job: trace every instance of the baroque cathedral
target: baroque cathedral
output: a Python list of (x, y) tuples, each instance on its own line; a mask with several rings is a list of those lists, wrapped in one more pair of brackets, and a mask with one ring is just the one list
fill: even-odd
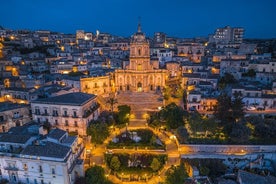
[(151, 61), (150, 54), (150, 45), (149, 41), (141, 30), (141, 26), (139, 22), (137, 32), (131, 37), (130, 44), (130, 54), (129, 61), (127, 65), (121, 69), (116, 69), (114, 73), (113, 72), (110, 78), (109, 76), (101, 77), (81, 78), (81, 92), (92, 93), (98, 95), (103, 95), (112, 92), (130, 91), (131, 92), (151, 92), (159, 91), (165, 86), (165, 82), (168, 77), (168, 70), (159, 68), (159, 61), (155, 60)]
[(116, 91), (122, 91), (143, 92), (147, 92), (152, 91), (161, 90), (161, 88), (165, 86), (165, 81), (167, 77), (168, 72), (164, 69), (159, 69), (159, 65), (158, 61), (151, 62), (150, 57), (150, 53), (149, 40), (146, 39), (145, 34), (141, 30), (141, 26), (142, 25), (138, 24), (138, 29), (136, 33), (132, 37), (130, 43), (130, 50), (129, 65), (122, 69), (115, 70), (115, 87)]

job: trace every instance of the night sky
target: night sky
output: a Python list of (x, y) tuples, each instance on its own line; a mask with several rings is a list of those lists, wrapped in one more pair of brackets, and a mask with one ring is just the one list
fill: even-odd
[(236, 26), (245, 28), (245, 37), (250, 38), (276, 38), (276, 0), (1, 0), (0, 5), (0, 25), (6, 28), (15, 29), (26, 29), (33, 30), (44, 29), (67, 33), (74, 33), (78, 29), (82, 29), (86, 31), (95, 33), (96, 30), (122, 36), (130, 36), (135, 32), (137, 27), (138, 17), (141, 17), (142, 29), (148, 36), (152, 36), (154, 32), (164, 32), (171, 36), (183, 37), (185, 38), (189, 37), (206, 36), (214, 31), (218, 27), (223, 27), (227, 25), (234, 27)]

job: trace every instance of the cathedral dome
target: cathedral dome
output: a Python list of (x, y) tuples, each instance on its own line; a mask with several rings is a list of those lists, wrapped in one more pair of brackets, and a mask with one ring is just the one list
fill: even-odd
[(131, 42), (134, 43), (134, 42), (137, 43), (148, 43), (148, 39), (147, 41), (145, 34), (141, 31), (141, 25), (139, 21), (137, 31), (133, 36), (132, 34)]

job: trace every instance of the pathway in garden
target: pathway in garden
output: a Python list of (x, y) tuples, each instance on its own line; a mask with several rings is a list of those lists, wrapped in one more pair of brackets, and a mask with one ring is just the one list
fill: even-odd
[[(153, 131), (166, 145), (166, 151), (161, 151), (141, 150), (138, 152), (155, 153), (164, 153), (168, 154), (168, 160), (164, 167), (160, 172), (159, 176), (152, 177), (147, 183), (152, 184), (156, 184), (164, 180), (166, 171), (169, 168), (173, 165), (178, 165), (180, 162), (180, 156), (178, 150), (178, 144), (175, 139), (173, 135), (167, 132), (162, 131), (148, 127), (146, 119), (148, 116), (148, 112), (153, 111), (157, 111), (159, 106), (160, 108), (163, 104), (162, 97), (155, 93), (143, 93), (133, 92), (135, 93), (128, 92), (124, 92), (117, 95), (118, 105), (131, 105), (131, 112), (130, 121), (127, 128), (128, 130), (135, 129), (149, 129)], [(113, 129), (111, 135), (105, 140), (104, 144), (92, 149), (92, 156), (90, 162), (92, 164), (101, 165), (105, 166), (104, 163), (104, 154), (107, 150), (105, 148), (109, 141), (118, 135), (126, 131), (126, 128), (119, 129)], [(140, 183), (146, 183), (144, 182), (124, 182), (120, 181), (117, 177), (111, 175), (107, 176), (115, 183), (121, 183), (125, 184), (129, 183), (133, 184)], [(138, 151), (128, 149), (124, 150), (123, 149), (119, 150), (112, 150), (112, 152), (127, 152), (129, 153), (133, 152), (137, 152)]]

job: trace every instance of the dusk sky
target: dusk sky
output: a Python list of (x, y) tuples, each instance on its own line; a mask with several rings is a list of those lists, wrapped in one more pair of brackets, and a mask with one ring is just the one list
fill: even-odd
[(276, 0), (177, 0), (81, 0), (1, 0), (0, 25), (6, 28), (15, 29), (28, 29), (33, 30), (44, 29), (67, 33), (75, 33), (76, 30), (81, 29), (86, 31), (95, 33), (96, 30), (122, 36), (130, 36), (135, 32), (137, 27), (138, 17), (141, 17), (142, 29), (148, 36), (152, 36), (154, 32), (166, 32), (169, 36), (188, 37), (206, 36), (214, 31), (218, 27), (223, 27), (227, 25), (234, 27), (236, 26), (245, 28), (245, 37), (250, 38), (276, 38)]

